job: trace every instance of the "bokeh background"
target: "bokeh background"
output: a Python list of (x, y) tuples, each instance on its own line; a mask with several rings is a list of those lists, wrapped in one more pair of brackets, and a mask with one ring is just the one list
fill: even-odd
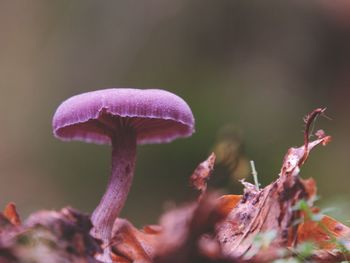
[(148, 145), (139, 147), (136, 175), (126, 206), (122, 214), (137, 225), (156, 223), (159, 215), (168, 207), (191, 200), (195, 192), (188, 186), (188, 179), (195, 167), (214, 149), (218, 154), (218, 162), (210, 186), (223, 192), (242, 193), (242, 188), (237, 179), (250, 174), (248, 160), (254, 160), (261, 185), (266, 185), (277, 177), (284, 155), (289, 147), (302, 145), (303, 116), (314, 108), (327, 107), (327, 114), (332, 120), (321, 118), (316, 125), (334, 137), (333, 142), (325, 148), (316, 149), (302, 170), (302, 177), (315, 177), (318, 183), (321, 207), (337, 207), (334, 213), (339, 219), (349, 219), (350, 181), (350, 126), (349, 122), (350, 104), (350, 3), (346, 0), (275, 1), (271, 0), (232, 0), (216, 1), (204, 0), (98, 1), (86, 0), (35, 1), (5, 0), (0, 5), (0, 207), (11, 201), (16, 202), (20, 213), (25, 216), (38, 209), (59, 209), (67, 204), (86, 212), (91, 212), (103, 193), (109, 173), (110, 147), (75, 142), (63, 143), (52, 137), (51, 120), (57, 106), (65, 99), (76, 94), (97, 89), (114, 87), (162, 88), (177, 94), (186, 100), (191, 107), (196, 119), (196, 132), (192, 137), (161, 145)]

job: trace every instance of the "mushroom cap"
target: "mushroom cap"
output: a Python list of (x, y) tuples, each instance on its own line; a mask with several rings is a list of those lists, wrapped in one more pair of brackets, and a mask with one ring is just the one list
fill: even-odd
[(113, 133), (125, 125), (130, 126), (136, 131), (137, 141), (138, 144), (157, 143), (169, 142), (180, 137), (189, 137), (194, 131), (194, 118), (190, 108), (185, 101), (176, 95), (164, 90), (156, 89), (145, 89), (114, 88), (94, 91), (74, 96), (63, 102), (57, 109), (54, 115), (52, 124), (55, 137), (67, 141), (75, 140), (100, 144), (111, 144), (111, 128)]

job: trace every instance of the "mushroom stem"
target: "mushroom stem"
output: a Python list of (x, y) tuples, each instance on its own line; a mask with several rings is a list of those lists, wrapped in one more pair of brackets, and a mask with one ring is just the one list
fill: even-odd
[(136, 132), (130, 128), (123, 127), (112, 138), (112, 172), (105, 192), (99, 204), (92, 214), (91, 220), (94, 226), (91, 232), (92, 236), (102, 240), (106, 245), (110, 240), (114, 222), (124, 205), (133, 179), (136, 156)]

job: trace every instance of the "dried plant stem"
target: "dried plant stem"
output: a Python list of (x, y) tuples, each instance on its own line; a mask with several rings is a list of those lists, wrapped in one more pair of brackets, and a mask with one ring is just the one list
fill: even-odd
[(251, 170), (254, 181), (254, 183), (258, 191), (260, 189), (259, 187), (260, 185), (258, 181), (258, 174), (256, 170), (254, 161), (252, 160), (250, 160)]

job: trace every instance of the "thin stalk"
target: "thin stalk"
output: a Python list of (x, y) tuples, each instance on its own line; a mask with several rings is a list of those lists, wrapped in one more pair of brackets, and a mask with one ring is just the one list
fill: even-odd
[(119, 132), (112, 137), (112, 169), (107, 188), (99, 204), (91, 216), (91, 220), (94, 226), (91, 233), (94, 237), (102, 240), (106, 245), (110, 240), (114, 222), (124, 205), (131, 186), (133, 177), (136, 157), (136, 133), (131, 129), (123, 127)]
[(256, 170), (254, 161), (252, 159), (250, 162), (252, 175), (254, 180), (254, 183), (258, 191), (260, 189), (260, 185), (258, 181), (258, 175)]

